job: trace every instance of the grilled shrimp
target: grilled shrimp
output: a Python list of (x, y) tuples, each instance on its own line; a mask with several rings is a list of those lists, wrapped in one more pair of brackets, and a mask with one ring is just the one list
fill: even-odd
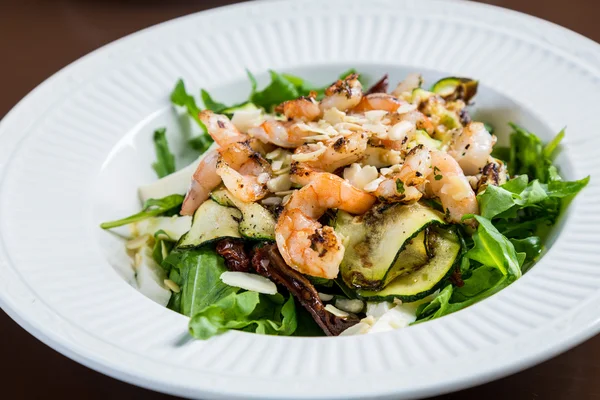
[(276, 110), (281, 112), (289, 119), (305, 121), (312, 121), (318, 117), (321, 113), (319, 105), (315, 100), (316, 94), (315, 92), (311, 92), (309, 96), (305, 97), (300, 97), (293, 100), (286, 101), (279, 106)]
[(431, 157), (433, 173), (429, 180), (433, 192), (440, 200), (451, 222), (460, 222), (464, 214), (479, 214), (479, 208), (475, 194), (457, 161), (446, 153), (438, 151), (431, 151)]
[(392, 123), (394, 124), (398, 123), (402, 121), (406, 121), (411, 123), (415, 125), (417, 129), (425, 130), (430, 136), (434, 133), (435, 127), (431, 119), (419, 111), (414, 110), (408, 113), (398, 114), (392, 114)]
[(362, 96), (362, 86), (358, 78), (358, 74), (352, 74), (347, 76), (344, 80), (339, 80), (326, 89), (325, 93), (325, 97), (321, 100), (320, 105), (321, 110), (325, 110), (334, 107), (341, 111), (346, 111), (355, 107), (360, 103)]
[(388, 177), (380, 183), (374, 194), (383, 200), (393, 202), (401, 201), (405, 202), (416, 201), (423, 195), (433, 195), (439, 198), (451, 222), (461, 222), (462, 215), (469, 214), (477, 214), (479, 209), (475, 194), (458, 163), (447, 154), (440, 151), (427, 149), (422, 144), (411, 150), (402, 166), (398, 172)]
[(405, 159), (403, 165), (397, 172), (392, 174), (381, 182), (374, 193), (379, 199), (390, 202), (411, 202), (419, 200), (425, 191), (425, 185), (432, 173), (431, 158), (431, 152), (423, 146), (419, 145), (411, 150)]
[(408, 104), (389, 94), (385, 93), (373, 93), (362, 97), (362, 98), (358, 104), (353, 110), (355, 112), (362, 112), (374, 110), (382, 110), (390, 112), (395, 112), (399, 109), (401, 105)]
[(272, 171), (269, 163), (250, 147), (249, 142), (238, 142), (230, 145), (226, 148), (220, 150), (220, 158), (217, 163), (216, 168), (216, 172), (220, 177), (227, 188), (236, 198), (246, 202), (253, 202), (262, 199), (268, 192), (266, 183), (271, 179)]
[(480, 172), (487, 163), (496, 141), (496, 137), (490, 134), (485, 128), (484, 124), (479, 122), (470, 122), (455, 138), (448, 152), (458, 163), (466, 175), (474, 175)]
[(392, 91), (392, 95), (400, 97), (404, 93), (411, 92), (422, 85), (423, 81), (421, 74), (417, 73), (412, 73), (407, 75), (405, 79), (398, 84), (396, 88)]
[[(292, 180), (297, 183), (307, 182), (301, 178), (303, 174), (298, 173), (304, 169), (332, 172), (339, 168), (356, 162), (363, 157), (368, 145), (368, 136), (362, 132), (356, 132), (346, 136), (341, 136), (330, 140), (322, 144), (309, 144), (298, 147), (292, 157), (296, 161), (300, 161), (295, 166), (292, 172)], [(315, 152), (319, 152), (318, 156), (307, 160), (303, 160), (304, 154), (308, 157)]]
[(215, 149), (205, 154), (204, 158), (202, 159), (192, 177), (191, 183), (182, 205), (181, 211), (180, 215), (192, 215), (201, 204), (208, 199), (211, 191), (221, 183), (221, 178), (217, 173), (217, 164), (219, 157), (219, 152)]
[(248, 130), (249, 135), (265, 143), (271, 143), (277, 146), (287, 148), (294, 148), (305, 143), (305, 138), (308, 136), (314, 135), (314, 133), (310, 131), (299, 129), (298, 125), (294, 122), (284, 122), (272, 119), (264, 122), (259, 126)]
[(241, 133), (225, 115), (216, 114), (208, 110), (200, 112), (199, 117), (206, 127), (209, 134), (220, 147), (205, 156), (198, 166), (192, 178), (191, 184), (182, 206), (181, 215), (191, 215), (203, 202), (207, 200), (211, 191), (223, 181), (226, 187), (231, 191), (233, 195), (244, 201), (254, 201), (263, 197), (266, 193), (266, 182), (270, 179), (271, 171), (267, 161), (251, 147), (248, 135)]
[(330, 208), (337, 208), (355, 214), (362, 214), (371, 208), (375, 200), (373, 196), (363, 192), (337, 176), (329, 173), (314, 173), (310, 183), (294, 193), (281, 214), (275, 228), (276, 243), (281, 254), (288, 265), (299, 272), (309, 275), (333, 280), (338, 274), (345, 249), (341, 240), (332, 227), (321, 225), (317, 220)]
[(248, 136), (240, 132), (230, 120), (225, 115), (217, 114), (209, 110), (200, 111), (199, 118), (206, 127), (208, 132), (213, 139), (220, 147), (224, 148), (233, 143), (242, 142), (248, 140)]

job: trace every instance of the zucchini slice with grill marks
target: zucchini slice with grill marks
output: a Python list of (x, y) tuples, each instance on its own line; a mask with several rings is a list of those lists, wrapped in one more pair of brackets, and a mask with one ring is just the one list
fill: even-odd
[(235, 208), (222, 206), (214, 201), (209, 199), (198, 208), (194, 214), (191, 229), (185, 234), (181, 238), (177, 244), (177, 248), (193, 248), (202, 246), (222, 238), (241, 238), (239, 230), (239, 222), (242, 216), (241, 212)]
[[(379, 291), (358, 290), (359, 296), (371, 300), (392, 300), (396, 297), (404, 302), (411, 302), (416, 301), (425, 297), (437, 290), (444, 280), (453, 270), (461, 250), (461, 246), (460, 241), (456, 233), (452, 230), (446, 230), (433, 228), (428, 231), (427, 244), (433, 256), (427, 263), (411, 273), (398, 277), (392, 281), (383, 289)], [(402, 253), (398, 258), (397, 262), (401, 262), (402, 258)]]
[(439, 95), (446, 100), (450, 101), (459, 99), (464, 101), (466, 103), (476, 95), (478, 87), (478, 81), (469, 78), (455, 77), (447, 77), (440, 80), (433, 84), (431, 91)]
[[(335, 223), (335, 230), (344, 237), (345, 254), (340, 267), (342, 278), (349, 287), (378, 290), (398, 275), (405, 274), (423, 265), (428, 259), (424, 243), (425, 237), (419, 235), (423, 230), (432, 225), (445, 225), (442, 213), (418, 203), (407, 205), (382, 205), (374, 208), (362, 216), (354, 216), (338, 210)], [(400, 252), (407, 250), (406, 263), (396, 266), (396, 261)], [(410, 257), (416, 260), (409, 261)]]
[(212, 199), (221, 205), (236, 208), (241, 212), (241, 220), (239, 224), (239, 231), (242, 236), (246, 238), (260, 240), (275, 240), (275, 235), (274, 231), (276, 222), (272, 214), (266, 209), (258, 203), (249, 203), (241, 201), (234, 196), (226, 189), (222, 188), (214, 191), (210, 194)]

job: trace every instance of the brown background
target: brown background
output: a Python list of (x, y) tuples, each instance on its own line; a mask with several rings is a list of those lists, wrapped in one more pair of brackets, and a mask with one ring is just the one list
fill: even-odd
[[(151, 25), (186, 14), (236, 2), (223, 0), (149, 0), (143, 1), (91, 0), (0, 0), (0, 118), (4, 116), (15, 103), (46, 78), (70, 62), (99, 47), (118, 38)], [(170, 397), (132, 386), (107, 377), (81, 366), (59, 354), (36, 340), (0, 311), (0, 329), (1, 383), (0, 398), (10, 399), (59, 398), (81, 398), (92, 399), (125, 398), (166, 399)], [(510, 377), (472, 389), (438, 398), (467, 400), (474, 399), (600, 399), (600, 335), (576, 348), (550, 361)], [(600, 0), (489, 0), (482, 2), (514, 9), (558, 23), (600, 42)]]

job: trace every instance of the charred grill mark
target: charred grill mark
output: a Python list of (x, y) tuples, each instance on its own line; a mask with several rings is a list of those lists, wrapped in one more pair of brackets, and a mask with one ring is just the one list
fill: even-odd
[(333, 145), (333, 149), (337, 152), (338, 152), (348, 143), (348, 139), (344, 137), (341, 137), (335, 141)]
[(219, 128), (224, 129), (225, 127), (225, 123), (223, 121), (219, 120), (217, 120), (217, 126), (218, 124)]
[(459, 118), (462, 125), (465, 126), (469, 124), (472, 120), (470, 116), (470, 115), (466, 109), (462, 109), (459, 113)]

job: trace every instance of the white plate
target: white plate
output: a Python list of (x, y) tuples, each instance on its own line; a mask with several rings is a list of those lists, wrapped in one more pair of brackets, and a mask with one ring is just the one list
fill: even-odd
[[(116, 378), (161, 391), (192, 397), (329, 398), (387, 397), (402, 398), (431, 395), (482, 383), (531, 366), (579, 343), (600, 331), (600, 267), (597, 260), (600, 241), (600, 159), (596, 154), (600, 144), (597, 94), (600, 90), (600, 46), (553, 24), (520, 14), (469, 2), (409, 1), (310, 0), (283, 2), (251, 2), (189, 16), (142, 31), (94, 52), (54, 75), (19, 103), (0, 124), (0, 304), (7, 313), (39, 339), (77, 361)], [(186, 318), (153, 303), (128, 286), (126, 269), (119, 274), (109, 264), (119, 264), (119, 244), (97, 227), (99, 221), (124, 215), (136, 208), (135, 186), (153, 180), (150, 133), (158, 125), (168, 125), (173, 138), (178, 126), (167, 97), (176, 79), (182, 75), (191, 89), (206, 87), (225, 102), (244, 98), (249, 89), (243, 67), (258, 73), (265, 82), (267, 68), (300, 73), (321, 84), (352, 65), (373, 78), (387, 70), (393, 81), (410, 71), (424, 71), (429, 82), (443, 75), (465, 75), (481, 79), (481, 93), (477, 100), (477, 113), (497, 124), (514, 119), (547, 138), (568, 124), (568, 133), (559, 162), (567, 179), (593, 175), (591, 184), (574, 202), (554, 234), (552, 247), (535, 268), (506, 290), (470, 308), (444, 318), (399, 331), (356, 337), (332, 338), (298, 338), (270, 337), (234, 332), (204, 342), (188, 340)]]

